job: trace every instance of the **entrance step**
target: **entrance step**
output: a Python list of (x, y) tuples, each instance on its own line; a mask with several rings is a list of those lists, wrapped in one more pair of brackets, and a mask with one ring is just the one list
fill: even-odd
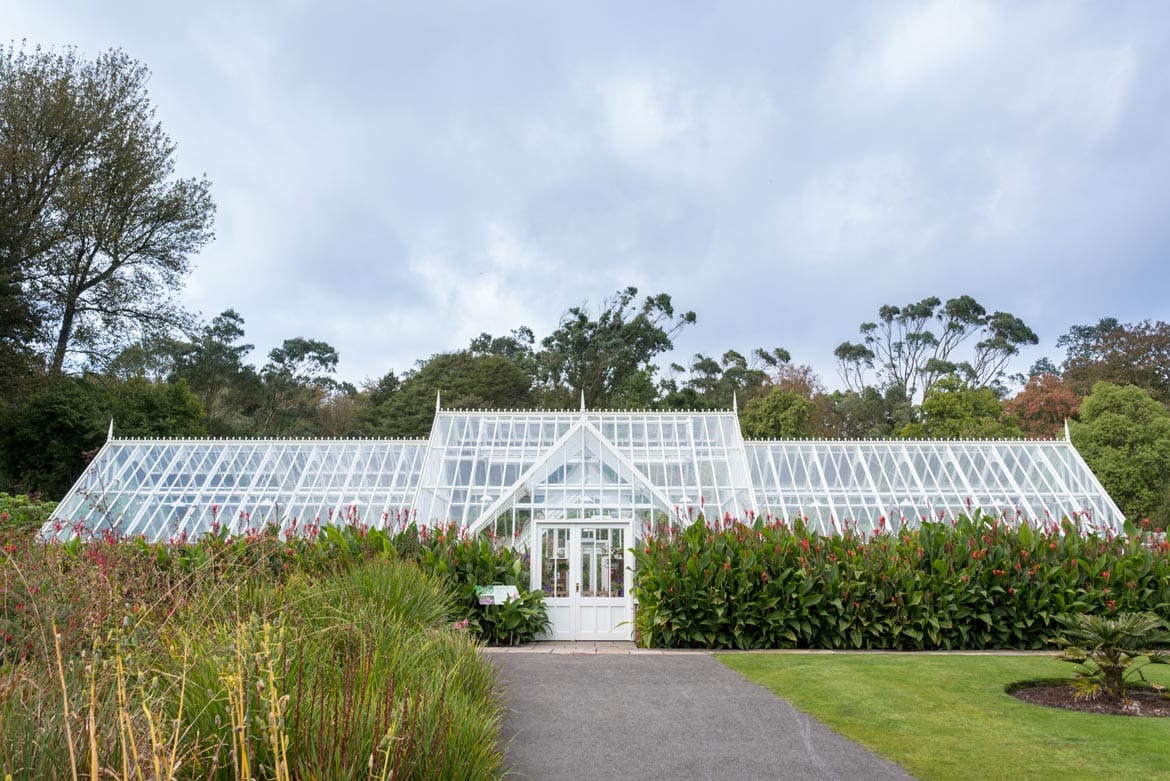
[(634, 643), (629, 641), (540, 641), (521, 646), (507, 647), (484, 647), (484, 651), (490, 653), (511, 653), (587, 655), (610, 654), (630, 654), (644, 652), (645, 649), (638, 649)]

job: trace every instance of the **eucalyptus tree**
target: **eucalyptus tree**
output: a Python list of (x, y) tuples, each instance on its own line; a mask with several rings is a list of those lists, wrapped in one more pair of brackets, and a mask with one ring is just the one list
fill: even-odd
[(185, 380), (204, 407), (210, 432), (219, 436), (249, 432), (263, 396), (262, 382), (255, 368), (245, 361), (254, 345), (244, 342), (244, 319), (235, 309), (227, 309), (197, 330), (188, 341), (175, 343), (173, 350), (173, 370), (170, 380)]
[(929, 388), (942, 377), (955, 374), (974, 387), (994, 386), (1003, 376), (1010, 359), (1018, 353), (1021, 346), (1038, 344), (1038, 336), (1021, 320), (1012, 314), (998, 311), (990, 313), (972, 297), (964, 295), (943, 302), (935, 296), (903, 306), (885, 305), (880, 308), (878, 320), (860, 325), (862, 342), (844, 342), (834, 350), (844, 382), (849, 389), (859, 391), (872, 382), (883, 390), (893, 388), (909, 399), (921, 399)]
[[(669, 409), (730, 409), (737, 402), (742, 405), (755, 398), (767, 395), (774, 386), (789, 384), (787, 380), (794, 372), (808, 367), (794, 368), (789, 364), (791, 357), (787, 350), (780, 348), (755, 348), (748, 357), (733, 349), (725, 351), (718, 360), (701, 353), (695, 354), (688, 368), (674, 362), (669, 366), (673, 374), (659, 383), (661, 395), (659, 406)], [(686, 377), (680, 382), (676, 377), (685, 373)]]

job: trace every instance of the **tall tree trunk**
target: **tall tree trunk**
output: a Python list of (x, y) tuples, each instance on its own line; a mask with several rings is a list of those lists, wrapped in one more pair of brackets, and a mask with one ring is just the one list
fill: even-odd
[(60, 378), (72, 331), (72, 327), (77, 311), (75, 298), (70, 297), (63, 310), (61, 324), (49, 369), (49, 378), (54, 381)]

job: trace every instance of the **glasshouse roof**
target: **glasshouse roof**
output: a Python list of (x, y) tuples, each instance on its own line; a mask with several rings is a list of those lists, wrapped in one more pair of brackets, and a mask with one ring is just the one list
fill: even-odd
[(218, 525), (237, 531), (276, 523), (283, 527), (352, 522), (390, 528), (410, 523), (455, 523), (469, 530), (518, 535), (535, 521), (603, 519), (643, 524), (688, 523), (697, 518), (803, 517), (825, 533), (851, 522), (865, 529), (955, 516), (976, 509), (1017, 518), (1073, 518), (1081, 525), (1119, 529), (1124, 517), (1069, 441), (822, 440), (744, 441), (735, 412), (639, 412), (439, 411), (427, 440), (194, 439), (156, 440), (110, 438), (59, 505), (44, 533), (65, 536), (108, 529), (154, 541), (196, 536)]

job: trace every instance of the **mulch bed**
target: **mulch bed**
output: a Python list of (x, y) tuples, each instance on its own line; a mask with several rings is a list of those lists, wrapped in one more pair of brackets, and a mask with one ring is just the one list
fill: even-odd
[(1074, 690), (1070, 685), (1041, 685), (1032, 687), (1024, 686), (1009, 692), (1018, 699), (1034, 704), (1083, 712), (1128, 716), (1170, 717), (1170, 699), (1156, 692), (1139, 690), (1129, 692), (1133, 704), (1127, 708), (1102, 696), (1094, 699), (1075, 699)]

